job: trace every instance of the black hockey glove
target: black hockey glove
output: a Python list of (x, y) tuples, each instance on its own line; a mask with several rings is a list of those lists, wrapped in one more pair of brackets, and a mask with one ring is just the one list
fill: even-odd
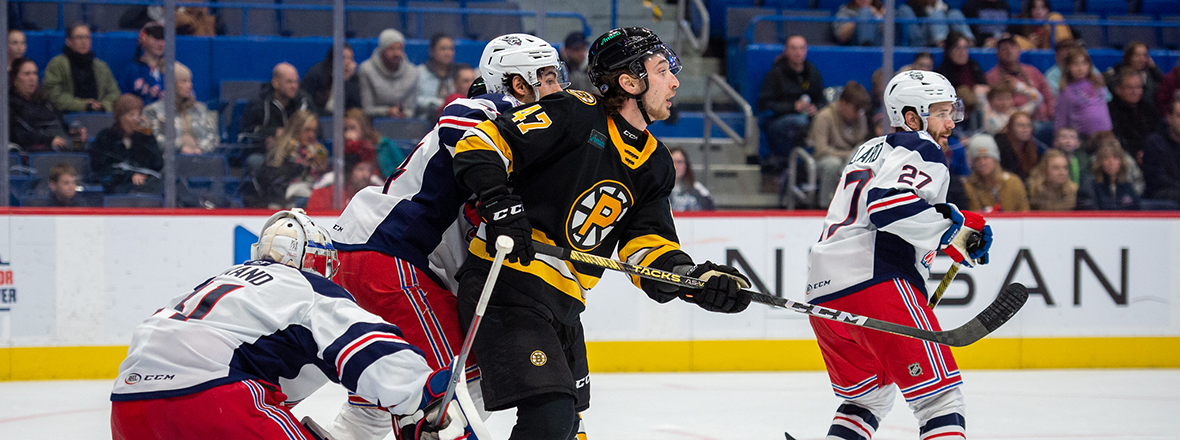
[(523, 265), (527, 265), (534, 259), (534, 253), (531, 236), (532, 228), (526, 216), (520, 196), (511, 194), (505, 186), (497, 186), (481, 193), (479, 197), (480, 202), (477, 211), (485, 223), (486, 233), (486, 250), (489, 255), (494, 256), (497, 237), (504, 235), (511, 237), (514, 241), (514, 246), (505, 259), (514, 263), (518, 261)]
[(679, 294), (685, 301), (693, 303), (708, 311), (726, 313), (737, 313), (746, 309), (751, 301), (751, 294), (744, 290), (750, 286), (749, 280), (732, 267), (724, 265), (717, 265), (709, 261), (690, 267), (687, 275), (705, 281), (705, 286), (700, 289), (684, 287), (680, 288)]

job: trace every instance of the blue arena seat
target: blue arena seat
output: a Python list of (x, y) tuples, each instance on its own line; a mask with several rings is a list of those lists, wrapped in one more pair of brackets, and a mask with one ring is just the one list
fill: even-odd
[[(1096, 25), (1088, 25), (1070, 24), (1075, 39), (1079, 39), (1083, 41), (1087, 47), (1100, 47), (1105, 45), (1105, 40), (1102, 28)], [(1083, 20), (1099, 20), (1100, 17), (1096, 14), (1072, 14), (1064, 17), (1067, 22)]]
[[(1157, 39), (1157, 28), (1152, 27), (1134, 26), (1108, 26), (1107, 31), (1108, 36), (1107, 41), (1108, 45), (1117, 48), (1123, 48), (1132, 41), (1140, 42), (1145, 44), (1150, 48), (1154, 48), (1158, 46)], [(1153, 17), (1149, 15), (1122, 15), (1106, 17), (1111, 21), (1134, 21), (1149, 22), (1153, 21)]]
[[(349, 34), (357, 38), (377, 38), (382, 31), (389, 28), (400, 29), (405, 29), (405, 19), (402, 13), (398, 12), (356, 11), (346, 11), (346, 28)], [(383, 0), (349, 0), (348, 7), (360, 6), (383, 7), (398, 6), (395, 2)], [(359, 57), (359, 52), (355, 54)]]
[(103, 207), (121, 207), (158, 208), (163, 206), (163, 200), (162, 196), (142, 194), (126, 194), (122, 195), (108, 195), (103, 198)]
[(764, 15), (777, 15), (777, 10), (772, 8), (744, 7), (731, 7), (726, 10), (726, 37), (728, 41), (740, 44), (757, 43), (774, 43), (781, 42), (781, 22), (769, 22), (763, 21), (755, 24), (754, 41), (745, 42), (745, 35), (752, 19), (757, 16)]
[(90, 158), (89, 154), (80, 152), (41, 152), (37, 153), (30, 153), (28, 157), (29, 161), (29, 167), (36, 171), (40, 181), (32, 190), (37, 191), (43, 190), (47, 187), (51, 169), (58, 164), (63, 163), (67, 164), (73, 167), (78, 174), (78, 179), (80, 183), (89, 181), (90, 171)]
[(115, 121), (113, 113), (103, 112), (81, 112), (67, 114), (63, 117), (68, 126), (72, 126), (76, 123), (82, 127), (86, 128), (89, 139), (87, 141), (93, 140), (96, 135), (102, 130), (113, 126)]
[(1127, 14), (1129, 11), (1128, 0), (1086, 0), (1086, 12), (1092, 14), (1097, 14), (1104, 17), (1111, 15), (1116, 15)]
[(1172, 0), (1141, 0), (1141, 3), (1139, 13), (1159, 17), (1171, 15), (1180, 15), (1180, 1)]

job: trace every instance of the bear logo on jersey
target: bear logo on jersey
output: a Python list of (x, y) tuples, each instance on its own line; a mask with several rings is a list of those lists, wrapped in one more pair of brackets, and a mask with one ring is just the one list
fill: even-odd
[(530, 362), (535, 366), (539, 367), (544, 366), (547, 362), (547, 356), (542, 350), (536, 350), (530, 354)]
[(624, 216), (633, 203), (633, 199), (630, 192), (622, 183), (611, 180), (606, 180), (598, 183), (590, 189), (580, 195), (570, 211), (567, 222), (567, 238), (572, 247), (579, 251), (586, 252), (591, 250), (598, 246), (613, 229), (615, 223)]

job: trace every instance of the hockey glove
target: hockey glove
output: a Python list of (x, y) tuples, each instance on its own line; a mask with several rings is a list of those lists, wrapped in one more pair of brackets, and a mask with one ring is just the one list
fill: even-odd
[(506, 235), (514, 239), (514, 246), (505, 259), (511, 263), (519, 262), (523, 265), (527, 265), (533, 260), (534, 252), (532, 246), (532, 228), (526, 216), (520, 196), (511, 194), (505, 186), (499, 185), (481, 193), (479, 197), (480, 203), (477, 209), (480, 216), (484, 220), (486, 231), (486, 251), (491, 257), (495, 255), (495, 242), (499, 236)]
[(992, 240), (992, 233), (990, 227), (979, 214), (968, 211), (961, 211), (953, 204), (948, 203), (934, 205), (937, 210), (953, 223), (943, 235), (940, 241), (940, 249), (957, 263), (972, 267), (976, 264), (988, 264), (988, 254)]
[(723, 265), (717, 265), (709, 261), (693, 266), (687, 271), (687, 275), (705, 281), (705, 286), (700, 289), (682, 287), (679, 292), (680, 297), (688, 302), (694, 303), (708, 311), (726, 313), (737, 313), (746, 309), (751, 301), (751, 294), (744, 290), (750, 286), (749, 280), (732, 267)]
[(441, 423), (441, 428), (430, 423), (435, 420), (451, 377), (450, 366), (437, 370), (430, 375), (423, 389), (423, 398), (419, 409), (412, 414), (399, 417), (397, 421), (401, 440), (477, 440), (481, 437), (490, 439), (467, 392), (465, 383), (460, 383)]

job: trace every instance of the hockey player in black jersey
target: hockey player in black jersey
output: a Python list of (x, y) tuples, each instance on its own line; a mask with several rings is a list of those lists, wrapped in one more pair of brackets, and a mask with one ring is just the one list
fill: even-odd
[(510, 235), (517, 244), (506, 261), (472, 348), (483, 373), (481, 386), (488, 411), (517, 407), (517, 421), (510, 439), (563, 440), (573, 438), (578, 412), (589, 407), (589, 379), (580, 313), (585, 309), (586, 292), (598, 282), (603, 270), (532, 253), (532, 240), (611, 258), (617, 250), (620, 259), (709, 280), (704, 289), (687, 289), (636, 278), (632, 282), (661, 304), (677, 297), (711, 311), (737, 314), (749, 305), (748, 280), (732, 267), (706, 262), (697, 264), (679, 248), (668, 197), (674, 185), (674, 167), (668, 149), (645, 129), (652, 121), (666, 119), (679, 83), (675, 76), (680, 68), (678, 57), (652, 31), (642, 28), (614, 29), (594, 40), (590, 49), (590, 78), (603, 97), (575, 90), (550, 95), (535, 103), (517, 107), (470, 130), (456, 146), (455, 171), (459, 183), (479, 196), (478, 212), (484, 221), (459, 273), (459, 313), (464, 329), (468, 326), (488, 271), (494, 242), (499, 235)]

